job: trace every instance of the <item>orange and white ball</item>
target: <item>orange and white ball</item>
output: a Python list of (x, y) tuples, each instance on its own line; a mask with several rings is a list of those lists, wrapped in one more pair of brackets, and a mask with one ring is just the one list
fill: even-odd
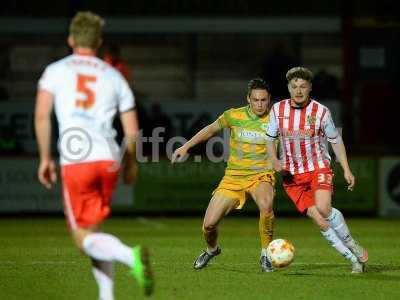
[(289, 266), (292, 262), (294, 258), (295, 250), (294, 245), (293, 247), (292, 243), (287, 240), (283, 239), (275, 239), (269, 244), (267, 250), (267, 254), (274, 268), (283, 268)]

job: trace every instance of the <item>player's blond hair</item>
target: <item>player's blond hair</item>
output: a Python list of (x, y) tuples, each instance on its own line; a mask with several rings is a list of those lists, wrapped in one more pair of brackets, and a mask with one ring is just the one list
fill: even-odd
[(76, 47), (86, 47), (95, 49), (99, 47), (101, 42), (102, 34), (102, 29), (105, 23), (104, 19), (100, 17), (100, 16), (89, 11), (82, 12), (77, 13), (71, 21), (69, 29), (70, 35), (73, 39)]
[(297, 78), (305, 80), (311, 82), (313, 78), (313, 73), (308, 69), (304, 67), (293, 67), (295, 68), (291, 68), (286, 74), (286, 78), (289, 83), (292, 79)]

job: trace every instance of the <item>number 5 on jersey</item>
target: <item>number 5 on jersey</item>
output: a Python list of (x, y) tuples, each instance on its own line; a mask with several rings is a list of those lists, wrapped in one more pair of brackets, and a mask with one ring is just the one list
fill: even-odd
[(91, 87), (90, 88), (89, 83), (95, 83), (97, 79), (97, 77), (96, 76), (92, 76), (80, 74), (77, 74), (77, 92), (84, 96), (84, 99), (76, 99), (75, 104), (78, 107), (80, 107), (84, 109), (88, 109), (92, 107), (94, 105), (95, 101), (95, 93)]

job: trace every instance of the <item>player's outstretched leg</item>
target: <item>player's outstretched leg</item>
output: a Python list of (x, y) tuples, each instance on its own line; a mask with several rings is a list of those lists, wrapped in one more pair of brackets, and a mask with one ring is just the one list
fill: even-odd
[(347, 247), (337, 235), (335, 231), (331, 228), (329, 228), (329, 229), (325, 231), (321, 231), (321, 233), (324, 237), (331, 245), (334, 249), (335, 249), (345, 258), (351, 262), (352, 266), (352, 273), (361, 273), (365, 271), (365, 267), (364, 263), (359, 262), (358, 258), (354, 255), (352, 251)]
[(221, 250), (218, 244), (218, 232), (217, 228), (218, 224), (222, 218), (230, 212), (235, 206), (235, 202), (230, 199), (226, 198), (222, 192), (216, 191), (211, 199), (207, 209), (205, 215), (202, 228), (205, 241), (207, 245), (207, 249), (198, 256), (194, 262), (193, 266), (195, 270), (201, 269), (208, 265), (211, 259), (220, 254)]
[(137, 246), (132, 249), (133, 255), (133, 264), (131, 268), (131, 273), (138, 283), (143, 290), (145, 295), (148, 296), (153, 293), (154, 284), (153, 277), (153, 273), (151, 267), (149, 256), (150, 256), (149, 251), (146, 247)]
[(146, 248), (134, 247), (133, 249), (124, 244), (116, 237), (110, 234), (95, 232), (96, 233), (91, 233), (85, 236), (82, 243), (82, 249), (87, 255), (96, 260), (112, 262), (115, 261), (119, 262), (130, 268), (133, 275), (138, 281), (139, 285), (144, 289), (145, 296), (151, 294), (153, 290), (153, 282), (152, 273), (150, 268), (149, 253)]
[(335, 208), (332, 207), (331, 214), (326, 219), (329, 224), (335, 231), (339, 237), (343, 242), (354, 254), (357, 258), (360, 263), (366, 263), (368, 260), (368, 251), (356, 242), (351, 235), (347, 225), (341, 212)]
[(323, 236), (335, 250), (339, 252), (342, 256), (351, 262), (352, 266), (352, 273), (362, 273), (364, 270), (364, 264), (359, 262), (357, 258), (347, 246), (343, 242), (338, 236), (335, 231), (331, 228), (326, 220), (322, 216), (318, 211), (315, 206), (312, 206), (307, 209), (307, 216), (311, 218), (316, 224), (320, 229)]

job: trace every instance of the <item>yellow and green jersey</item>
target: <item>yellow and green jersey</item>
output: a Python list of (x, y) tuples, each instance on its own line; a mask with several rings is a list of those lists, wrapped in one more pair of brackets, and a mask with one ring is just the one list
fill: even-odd
[(226, 110), (218, 119), (218, 122), (221, 128), (230, 128), (230, 151), (226, 171), (226, 175), (251, 175), (267, 171), (271, 171), (271, 165), (267, 159), (266, 142), (266, 131), (270, 117), (267, 115), (260, 117), (254, 114), (249, 106), (239, 108)]

